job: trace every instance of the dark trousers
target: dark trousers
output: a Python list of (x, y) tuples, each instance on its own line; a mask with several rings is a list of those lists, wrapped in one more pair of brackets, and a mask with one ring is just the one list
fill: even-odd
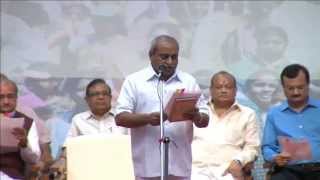
[(307, 164), (293, 165), (282, 167), (275, 167), (274, 171), (271, 175), (271, 180), (320, 180), (320, 163), (316, 163), (318, 164)]

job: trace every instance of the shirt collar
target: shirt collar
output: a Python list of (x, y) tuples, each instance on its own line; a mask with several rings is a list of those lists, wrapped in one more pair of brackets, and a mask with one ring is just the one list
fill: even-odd
[[(145, 70), (145, 77), (144, 77), (146, 81), (157, 79), (159, 78), (159, 75), (157, 74), (156, 73), (150, 64)], [(176, 79), (181, 81), (182, 80), (181, 77), (182, 76), (181, 73), (182, 72), (180, 72), (176, 69), (175, 73), (166, 81), (172, 81), (170, 80)]]
[[(305, 108), (312, 107), (316, 108), (320, 108), (319, 102), (318, 104), (316, 100), (309, 97), (308, 100), (307, 104)], [(287, 100), (285, 101), (280, 105), (280, 110), (282, 111), (286, 111), (284, 110), (290, 109), (290, 107)]]
[[(241, 111), (243, 110), (243, 107), (236, 101), (235, 101), (228, 110), (228, 112), (235, 110), (237, 110), (237, 109)], [(214, 104), (212, 101), (209, 101), (208, 104), (212, 110), (215, 110), (214, 107), (213, 103)]]
[[(86, 118), (87, 120), (92, 119), (97, 119), (95, 118), (96, 116), (91, 112), (93, 111), (88, 111), (87, 117)], [(107, 118), (109, 116), (114, 116), (114, 114), (111, 109), (110, 111), (104, 114), (102, 118), (103, 119)]]
[(13, 112), (4, 113), (0, 113), (5, 117), (10, 118), (14, 117), (16, 111), (12, 111)]

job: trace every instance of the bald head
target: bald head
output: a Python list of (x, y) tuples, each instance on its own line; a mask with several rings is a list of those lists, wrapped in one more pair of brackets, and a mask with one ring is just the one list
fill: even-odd
[(235, 77), (231, 74), (225, 71), (221, 71), (213, 75), (211, 79), (211, 83), (210, 87), (213, 87), (214, 86), (214, 82), (218, 76), (223, 76), (231, 79), (233, 83), (234, 87), (236, 87), (236, 81)]

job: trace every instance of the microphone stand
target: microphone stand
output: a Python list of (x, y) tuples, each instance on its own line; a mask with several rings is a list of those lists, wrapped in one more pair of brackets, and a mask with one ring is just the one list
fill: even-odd
[(160, 95), (159, 100), (160, 98), (160, 141), (159, 139), (160, 146), (160, 150), (161, 176), (161, 180), (167, 180), (168, 178), (168, 170), (169, 154), (168, 149), (169, 151), (169, 144), (170, 140), (168, 136), (167, 138), (165, 135), (164, 125), (163, 102), (163, 91), (164, 83), (162, 77), (162, 71), (160, 71), (159, 74), (160, 91)]

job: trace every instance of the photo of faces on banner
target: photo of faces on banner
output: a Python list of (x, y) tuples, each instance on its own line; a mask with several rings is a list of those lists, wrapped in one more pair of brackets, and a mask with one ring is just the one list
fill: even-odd
[[(280, 73), (285, 66), (292, 63), (299, 63), (305, 65), (311, 73), (310, 94), (316, 98), (320, 98), (320, 64), (318, 59), (320, 55), (320, 36), (317, 35), (320, 30), (320, 3), (316, 1), (291, 1), (287, 0), (269, 1), (90, 1), (1, 1), (1, 72), (19, 84), (19, 103), (32, 108), (47, 125), (51, 132), (52, 144), (52, 152), (54, 157), (58, 154), (58, 150), (63, 143), (73, 115), (88, 109), (84, 97), (85, 88), (90, 80), (97, 78), (104, 78), (111, 87), (114, 105), (123, 80), (129, 74), (139, 70), (149, 64), (148, 52), (151, 40), (161, 34), (167, 34), (175, 37), (180, 44), (178, 68), (195, 76), (207, 99), (210, 100), (209, 87), (211, 76), (218, 71), (225, 70), (231, 73), (237, 78), (238, 86), (237, 97), (238, 101), (256, 110), (262, 129), (264, 124), (266, 112), (270, 106), (275, 105), (285, 99), (280, 82)], [(254, 174), (259, 179), (263, 179), (263, 171)]]

